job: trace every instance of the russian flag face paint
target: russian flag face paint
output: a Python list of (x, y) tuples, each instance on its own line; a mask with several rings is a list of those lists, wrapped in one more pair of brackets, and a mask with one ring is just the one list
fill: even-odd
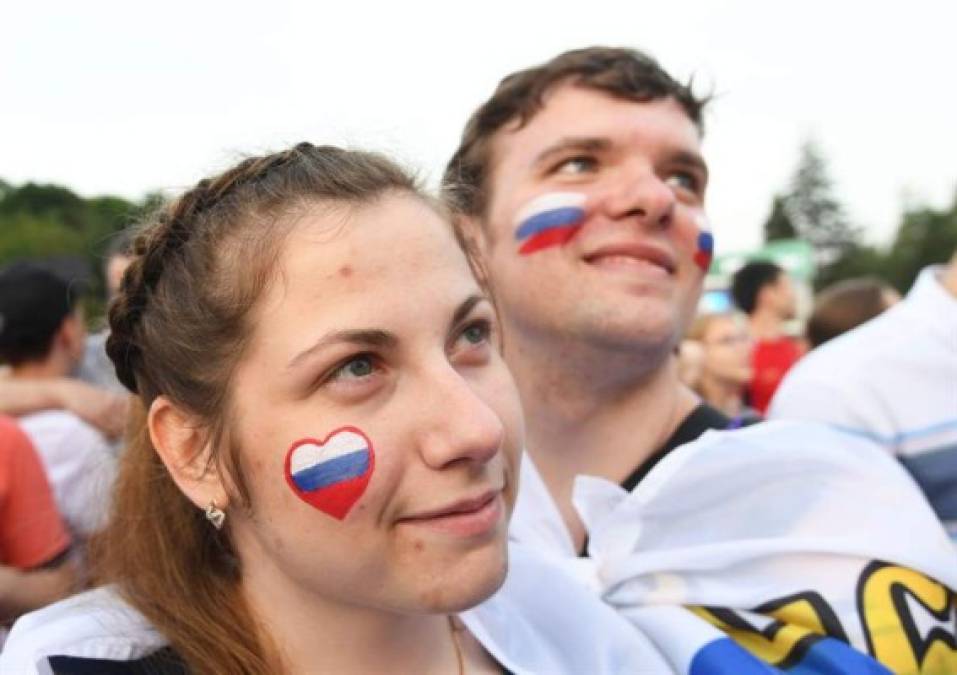
[(550, 247), (564, 245), (573, 237), (583, 222), (585, 214), (584, 207), (586, 197), (583, 193), (561, 192), (551, 192), (538, 196), (521, 209), (516, 219), (518, 224), (515, 235), (517, 241), (521, 242), (519, 253), (524, 256)]
[(311, 439), (302, 439), (293, 444), (286, 456), (284, 471), (287, 484), (300, 499), (317, 509), (337, 519), (342, 520), (366, 490), (375, 464), (374, 449), (367, 436), (356, 427), (343, 427), (332, 432), (322, 441)]
[(698, 231), (694, 260), (698, 267), (706, 273), (709, 269), (713, 258), (714, 239), (709, 227), (708, 220), (702, 216), (697, 219)]

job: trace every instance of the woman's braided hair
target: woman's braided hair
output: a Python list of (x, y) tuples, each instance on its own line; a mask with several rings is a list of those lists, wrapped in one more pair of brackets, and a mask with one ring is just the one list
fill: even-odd
[(336, 204), (358, 206), (374, 202), (387, 193), (405, 193), (423, 198), (413, 178), (389, 160), (376, 154), (302, 143), (284, 152), (246, 159), (217, 177), (206, 179), (152, 215), (142, 225), (133, 243), (133, 259), (109, 312), (111, 332), (106, 349), (123, 384), (137, 395), (128, 443), (121, 460), (110, 523), (93, 551), (95, 568), (102, 581), (115, 583), (122, 595), (163, 633), (192, 673), (268, 673), (279, 668), (241, 597), (241, 569), (231, 550), (227, 528), (220, 532), (210, 527), (199, 510), (179, 491), (154, 449), (146, 424), (146, 410), (159, 394), (199, 419), (211, 450), (210, 462), (222, 468), (241, 506), (249, 503), (236, 445), (228, 440), (229, 383), (250, 332), (250, 312), (270, 279), (287, 233), (295, 226), (297, 214), (310, 207)]

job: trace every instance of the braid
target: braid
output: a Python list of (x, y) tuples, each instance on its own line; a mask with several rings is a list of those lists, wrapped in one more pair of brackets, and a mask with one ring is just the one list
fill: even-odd
[(123, 278), (120, 293), (109, 309), (110, 334), (107, 341), (106, 350), (115, 367), (118, 379), (131, 393), (140, 393), (135, 374), (140, 369), (142, 354), (136, 334), (142, 316), (168, 262), (180, 252), (204, 217), (242, 187), (250, 185), (263, 178), (272, 170), (291, 161), (313, 154), (318, 148), (309, 143), (303, 142), (286, 151), (266, 156), (248, 158), (214, 179), (203, 179), (173, 202), (161, 207), (133, 241), (132, 250), (134, 259)]

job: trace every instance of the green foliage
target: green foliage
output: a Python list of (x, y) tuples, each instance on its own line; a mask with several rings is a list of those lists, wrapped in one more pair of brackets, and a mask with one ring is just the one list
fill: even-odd
[[(68, 189), (59, 186), (28, 183), (18, 187), (0, 180), (0, 267), (18, 259), (66, 256), (84, 260), (97, 275), (91, 280), (91, 293), (99, 295), (103, 293), (102, 263), (103, 255), (112, 235), (130, 223), (133, 216), (142, 207), (119, 197), (107, 196), (84, 199)], [(89, 306), (94, 308), (102, 304), (93, 299)]]
[(766, 242), (777, 240), (793, 239), (798, 238), (797, 230), (788, 213), (786, 206), (786, 197), (779, 194), (774, 196), (771, 211), (763, 227), (764, 231), (764, 237)]
[(903, 214), (894, 243), (886, 250), (858, 244), (859, 229), (848, 222), (840, 202), (835, 195), (823, 154), (813, 142), (807, 140), (802, 147), (799, 162), (787, 192), (774, 196), (769, 215), (763, 226), (765, 241), (798, 237), (813, 244), (818, 270), (814, 284), (818, 290), (840, 280), (863, 276), (874, 276), (885, 279), (903, 293), (910, 287), (920, 270), (928, 265), (945, 262), (957, 251), (957, 192), (951, 207), (941, 210), (921, 207), (908, 210)]

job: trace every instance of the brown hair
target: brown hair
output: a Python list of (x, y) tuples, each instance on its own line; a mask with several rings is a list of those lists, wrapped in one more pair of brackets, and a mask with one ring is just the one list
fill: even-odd
[(513, 120), (517, 120), (519, 129), (528, 123), (543, 106), (545, 95), (556, 86), (566, 82), (607, 93), (618, 98), (640, 102), (672, 97), (678, 102), (698, 129), (703, 132), (702, 111), (709, 98), (697, 98), (692, 91), (692, 83), (681, 84), (664, 71), (655, 59), (637, 50), (621, 48), (593, 47), (563, 53), (543, 64), (508, 75), (500, 83), (491, 97), (475, 111), (466, 124), (459, 146), (448, 163), (442, 179), (443, 197), (455, 211), (474, 216), (482, 216), (487, 206), (487, 181), (491, 164), (491, 140), (500, 129)]
[(210, 462), (223, 471), (241, 507), (249, 507), (249, 496), (236, 446), (228, 439), (230, 381), (250, 333), (250, 311), (272, 275), (281, 246), (301, 209), (315, 203), (370, 204), (391, 191), (421, 196), (414, 179), (383, 156), (303, 143), (285, 152), (250, 158), (217, 177), (204, 180), (146, 221), (133, 243), (133, 260), (109, 313), (111, 332), (106, 348), (124, 385), (137, 394), (129, 442), (122, 459), (110, 523), (95, 551), (99, 580), (115, 583), (124, 597), (163, 633), (191, 673), (274, 673), (280, 666), (277, 654), (258, 630), (240, 591), (241, 567), (231, 548), (227, 528), (218, 532), (178, 489), (152, 446), (144, 414), (156, 396), (163, 395), (198, 418), (213, 450)]
[(897, 293), (890, 285), (876, 278), (858, 278), (841, 281), (828, 287), (818, 294), (812, 313), (808, 321), (806, 333), (812, 348), (838, 336), (879, 315), (888, 307), (887, 293)]

